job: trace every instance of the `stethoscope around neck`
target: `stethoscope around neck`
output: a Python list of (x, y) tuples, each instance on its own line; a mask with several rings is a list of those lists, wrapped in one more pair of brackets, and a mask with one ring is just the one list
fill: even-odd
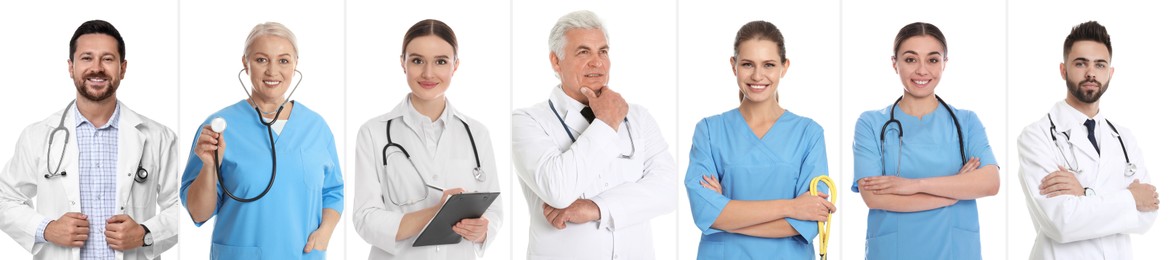
[[(391, 126), (393, 125), (394, 119), (387, 120), (385, 133), (388, 143), (382, 148), (383, 158), (382, 166), (388, 166), (387, 151), (392, 147), (398, 148), (406, 158), (408, 162), (414, 170), (421, 183), (424, 187), (422, 196), (419, 196), (419, 199), (403, 202), (397, 201), (392, 197), (392, 203), (399, 206), (405, 206), (417, 203), (426, 200), (430, 194), (425, 190), (428, 188), (443, 192), (443, 190), (439, 188), (426, 183), (425, 179), (422, 174), (414, 163), (408, 151), (400, 144), (393, 142), (391, 135)], [(481, 167), (480, 158), (478, 154), (478, 149), (469, 125), (462, 118), (454, 117), (461, 122), (468, 136), (475, 160), (476, 165), (472, 170), (472, 175), (477, 181), (482, 182), (486, 181), (486, 177)]]
[[(623, 118), (630, 142), (631, 146), (629, 154), (619, 154), (618, 158), (623, 159), (632, 159), (635, 152), (635, 147), (633, 139), (633, 133), (628, 118)], [(576, 137), (573, 135), (563, 117), (558, 113), (553, 104), (552, 100), (547, 100), (550, 109), (558, 119), (567, 135), (571, 140), (571, 142), (576, 142)]]
[[(49, 134), (46, 156), (46, 171), (49, 172), (42, 176), (46, 179), (51, 179), (57, 177), (66, 177), (68, 172), (60, 170), (63, 162), (70, 133), (64, 124), (66, 117), (70, 111), (69, 109), (75, 104), (76, 100), (68, 103), (60, 118), (59, 125), (51, 130)], [(52, 165), (50, 158), (52, 153), (54, 140), (58, 131), (64, 133), (62, 149), (57, 163), (55, 169), (51, 169)], [(145, 183), (149, 176), (149, 172), (142, 166), (142, 160), (141, 157), (134, 178), (135, 183)], [(142, 152), (144, 156), (146, 152), (144, 148)]]
[[(275, 150), (275, 140), (273, 134), (272, 125), (277, 122), (280, 117), (280, 113), (284, 110), (286, 104), (290, 102), (291, 97), (299, 87), (303, 79), (303, 74), (298, 70), (294, 70), (295, 74), (300, 75), (296, 83), (288, 96), (274, 112), (268, 113), (262, 112), (245, 85), (241, 77), (247, 69), (246, 67), (238, 72), (237, 78), (240, 85), (247, 95), (249, 100), (255, 105), (254, 109), (257, 115), (258, 121), (266, 127), (270, 146), (270, 153), (272, 165), (270, 179), (264, 190), (257, 196), (250, 198), (242, 198), (235, 195), (226, 188), (223, 175), (221, 172), (221, 167), (218, 153), (218, 149), (212, 153), (215, 166), (216, 175), (220, 185), (218, 185), (223, 194), (234, 200), (241, 202), (251, 202), (259, 200), (267, 194), (271, 189), (274, 183), (277, 172), (277, 158)], [(262, 115), (269, 114), (273, 115), (272, 120), (266, 121)]]
[[(1071, 138), (1068, 132), (1060, 132), (1065, 136), (1071, 154), (1066, 154), (1060, 145), (1056, 136), (1056, 127), (1052, 119), (1051, 114), (1047, 114), (1050, 125), (1050, 131), (1051, 139), (1062, 158), (1065, 162), (1067, 169), (1079, 174), (1084, 170), (1080, 168), (1080, 164), (1072, 151), (1072, 143)], [(1126, 164), (1124, 174), (1127, 178), (1133, 176), (1137, 171), (1137, 166), (1131, 162), (1129, 155), (1121, 136), (1119, 132), (1113, 124), (1107, 119), (1103, 119), (1114, 133), (1122, 149)], [(1071, 164), (1070, 157), (1074, 157)]]
[[(882, 162), (882, 175), (886, 177), (885, 143), (885, 139), (887, 127), (893, 124), (897, 127), (897, 135), (899, 143), (895, 176), (901, 176), (901, 158), (903, 143), (903, 128), (901, 122), (895, 118), (894, 110), (903, 97), (899, 97), (892, 105), (888, 113), (890, 117), (883, 125), (879, 132), (880, 138), (880, 159)], [(934, 95), (940, 105), (946, 109), (950, 116), (955, 126), (958, 139), (959, 149), (961, 160), (961, 168), (967, 159), (966, 153), (964, 149), (964, 140), (960, 124), (953, 110), (937, 95)]]

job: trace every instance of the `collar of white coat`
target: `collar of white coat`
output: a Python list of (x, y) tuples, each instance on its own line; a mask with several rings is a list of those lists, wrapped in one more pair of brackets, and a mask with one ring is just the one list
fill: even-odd
[[(1053, 121), (1058, 133), (1068, 133), (1071, 129), (1078, 128), (1084, 128), (1085, 121), (1091, 118), (1069, 105), (1066, 100), (1059, 100), (1050, 111)], [(1100, 109), (1093, 119), (1101, 126), (1105, 123), (1106, 118), (1102, 110)]]
[[(117, 128), (121, 130), (126, 129), (135, 129), (143, 123), (141, 116), (136, 113), (119, 100), (116, 105), (115, 113), (111, 118), (110, 122), (112, 123), (116, 121), (118, 123)], [(42, 122), (43, 123), (51, 128), (57, 127), (62, 114), (65, 113), (69, 113), (65, 119), (64, 125), (69, 126), (76, 126), (83, 122), (78, 120), (79, 113), (76, 107), (76, 103), (68, 108), (72, 111), (62, 110), (58, 111)], [(70, 138), (75, 139), (72, 135)], [(72, 140), (69, 142), (73, 142), (76, 140)]]
[[(397, 119), (404, 120), (404, 122), (412, 122), (406, 125), (418, 124), (420, 119), (413, 119), (411, 113), (417, 113), (410, 104), (409, 98), (410, 94), (408, 93), (398, 105), (390, 112), (378, 117), (376, 120), (385, 122), (386, 120)], [(467, 117), (456, 109), (449, 100), (445, 100), (445, 107), (444, 111), (440, 116), (439, 120), (450, 123), (453, 117), (464, 121), (468, 121)], [(417, 117), (424, 118), (420, 113)]]
[(589, 124), (587, 120), (580, 113), (581, 110), (586, 107), (586, 105), (572, 98), (567, 94), (564, 91), (561, 85), (557, 85), (553, 90), (550, 96), (550, 101), (552, 101), (558, 117), (562, 118), (568, 127), (574, 130), (579, 134), (585, 131), (585, 129)]

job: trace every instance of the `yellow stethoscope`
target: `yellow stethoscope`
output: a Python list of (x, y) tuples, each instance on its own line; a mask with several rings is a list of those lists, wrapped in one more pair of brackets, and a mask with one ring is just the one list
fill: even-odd
[[(819, 237), (818, 235), (819, 253), (820, 259), (824, 260), (827, 259), (827, 251), (829, 242), (830, 222), (832, 219), (832, 214), (828, 214), (826, 222), (818, 222)], [(836, 205), (837, 194), (836, 191), (836, 186), (832, 180), (832, 179), (827, 176), (823, 175), (822, 176), (818, 176), (811, 181), (809, 191), (813, 196), (817, 196), (818, 192), (817, 185), (820, 183), (825, 183), (828, 187), (828, 191), (830, 195), (830, 203)]]

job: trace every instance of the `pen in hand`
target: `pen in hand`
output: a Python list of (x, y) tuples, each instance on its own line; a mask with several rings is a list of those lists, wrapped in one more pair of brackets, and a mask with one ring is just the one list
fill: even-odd
[(445, 190), (443, 189), (429, 184), (425, 184), (426, 187), (436, 190), (442, 193)]

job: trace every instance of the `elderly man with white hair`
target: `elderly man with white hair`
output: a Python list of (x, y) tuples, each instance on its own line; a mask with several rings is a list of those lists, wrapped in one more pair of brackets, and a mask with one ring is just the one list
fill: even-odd
[(650, 220), (674, 210), (676, 203), (676, 165), (654, 119), (646, 109), (637, 105), (629, 106), (622, 97), (608, 86), (609, 75), (608, 36), (599, 19), (591, 11), (576, 11), (561, 17), (551, 31), (549, 41), (551, 65), (562, 83), (552, 90), (549, 99), (513, 112), (513, 157), (532, 219), (530, 225), (528, 257), (532, 259), (596, 259), (609, 258), (654, 259)]

